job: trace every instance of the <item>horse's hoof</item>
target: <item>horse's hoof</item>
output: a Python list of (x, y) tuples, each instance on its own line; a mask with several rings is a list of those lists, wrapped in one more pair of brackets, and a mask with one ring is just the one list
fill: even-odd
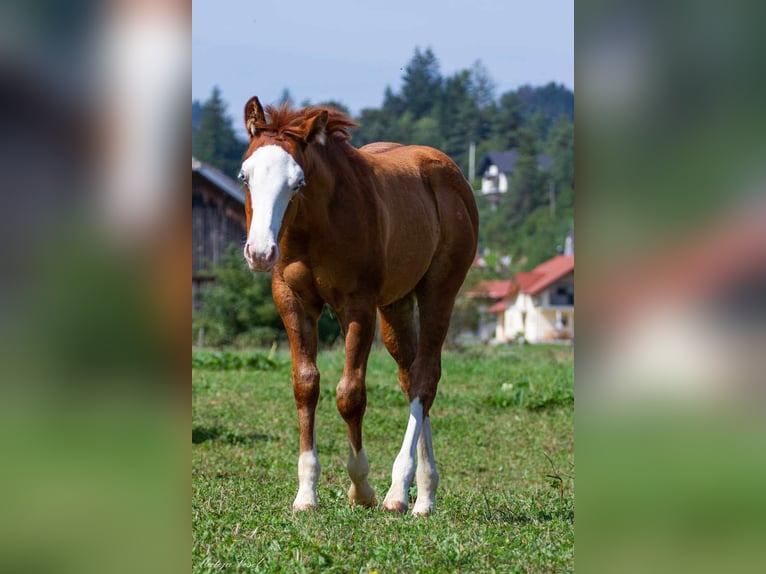
[(419, 505), (416, 501), (412, 511), (413, 516), (427, 516), (433, 514), (433, 506), (427, 504), (423, 504)]
[(374, 490), (370, 486), (366, 489), (357, 489), (352, 483), (348, 494), (350, 502), (352, 506), (361, 506), (367, 508), (372, 508), (378, 505)]
[(377, 500), (374, 496), (372, 499), (366, 500), (362, 500), (350, 499), (351, 506), (360, 506), (366, 508), (373, 508), (377, 506)]
[(305, 503), (303, 504), (293, 504), (293, 513), (313, 512), (318, 510), (318, 505), (309, 503)]
[(398, 501), (388, 501), (383, 503), (383, 509), (387, 511), (394, 512), (401, 514), (407, 513), (408, 505)]

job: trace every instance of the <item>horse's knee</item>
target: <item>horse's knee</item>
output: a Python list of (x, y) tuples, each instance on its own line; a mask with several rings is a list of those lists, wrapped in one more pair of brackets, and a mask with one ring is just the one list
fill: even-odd
[(359, 419), (363, 416), (366, 409), (366, 392), (363, 379), (356, 377), (343, 377), (336, 388), (336, 401), (338, 410), (342, 417), (347, 421)]
[(309, 364), (303, 364), (294, 370), (293, 375), (293, 388), (296, 402), (299, 407), (303, 405), (316, 405), (319, 395), (319, 387), (320, 375), (318, 370), (315, 365)]

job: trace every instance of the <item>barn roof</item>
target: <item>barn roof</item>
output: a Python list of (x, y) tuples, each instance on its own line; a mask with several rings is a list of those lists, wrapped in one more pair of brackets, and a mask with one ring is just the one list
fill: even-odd
[(192, 157), (192, 171), (197, 173), (225, 192), (228, 195), (244, 205), (245, 201), (245, 196), (241, 185), (216, 168), (211, 165)]

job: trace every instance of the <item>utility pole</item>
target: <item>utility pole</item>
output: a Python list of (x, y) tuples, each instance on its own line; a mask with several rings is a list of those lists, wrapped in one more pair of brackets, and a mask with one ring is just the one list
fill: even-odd
[(474, 142), (469, 142), (469, 181), (473, 186), (473, 181), (475, 178), (475, 151), (476, 147)]

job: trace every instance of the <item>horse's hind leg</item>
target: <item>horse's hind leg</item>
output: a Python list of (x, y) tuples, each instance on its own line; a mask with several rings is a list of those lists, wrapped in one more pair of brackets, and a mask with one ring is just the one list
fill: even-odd
[[(381, 329), (385, 346), (398, 365), (400, 387), (409, 398), (411, 384), (409, 371), (417, 352), (417, 334), (414, 321), (414, 293), (395, 303), (379, 309), (381, 320)], [(385, 509), (404, 513), (408, 506), (408, 489), (414, 477), (416, 465), (415, 450), (422, 423), (422, 411), (413, 415), (411, 406), (411, 414), (403, 444), (394, 464), (392, 472), (392, 483), (383, 505)]]
[[(406, 390), (410, 403), (410, 417), (402, 448), (394, 465), (392, 485), (387, 495), (385, 507), (390, 509), (407, 510), (407, 490), (412, 481), (415, 468), (415, 454), (417, 454), (417, 497), (412, 513), (417, 515), (433, 513), (435, 496), (439, 480), (434, 454), (429, 413), (434, 400), (441, 373), (441, 351), (446, 336), (455, 299), (470, 261), (462, 262), (459, 257), (442, 257), (433, 264), (416, 289), (419, 312), (419, 323), (420, 327), (416, 355), (408, 370), (409, 386)], [(397, 472), (403, 473), (403, 483), (398, 482), (396, 476)]]
[(347, 471), (352, 482), (349, 492), (349, 500), (354, 504), (370, 507), (376, 504), (375, 493), (368, 481), (369, 465), (362, 443), (362, 423), (366, 408), (366, 394), (365, 381), (367, 361), (374, 336), (375, 324), (375, 307), (365, 303), (351, 305), (339, 314), (346, 335), (345, 342), (346, 355), (343, 375), (336, 389), (336, 401), (339, 412), (346, 422), (349, 441), (349, 456), (347, 462)]
[(417, 351), (417, 335), (415, 321), (415, 295), (411, 294), (392, 304), (379, 309), (381, 321), (381, 330), (385, 347), (398, 365), (399, 384), (405, 394), (409, 395), (409, 369), (415, 359)]

